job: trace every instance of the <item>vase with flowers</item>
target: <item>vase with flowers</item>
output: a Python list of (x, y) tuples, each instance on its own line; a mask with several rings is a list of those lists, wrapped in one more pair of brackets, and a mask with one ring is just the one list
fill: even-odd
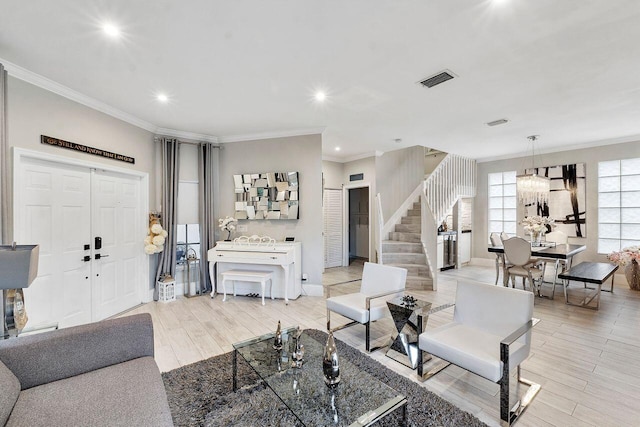
[(524, 231), (531, 236), (531, 246), (541, 246), (541, 240), (544, 235), (554, 224), (554, 220), (546, 217), (535, 215), (533, 216), (528, 216), (523, 219), (521, 223), (524, 227)]
[(236, 228), (237, 223), (237, 219), (234, 218), (229, 216), (224, 217), (226, 218), (220, 218), (219, 221), (219, 228), (224, 231), (227, 231), (227, 236), (225, 240), (226, 241), (231, 241), (231, 232), (235, 230)]
[(610, 261), (625, 269), (625, 275), (630, 289), (638, 291), (640, 288), (640, 246), (635, 246), (624, 247), (621, 251), (614, 251), (608, 254), (607, 257)]

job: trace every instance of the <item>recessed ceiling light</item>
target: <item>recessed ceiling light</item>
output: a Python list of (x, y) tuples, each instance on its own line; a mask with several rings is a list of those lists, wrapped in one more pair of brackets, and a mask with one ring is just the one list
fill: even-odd
[(316, 101), (321, 102), (325, 101), (326, 99), (326, 93), (322, 91), (318, 91), (315, 93), (315, 97)]
[(160, 93), (162, 94), (158, 94), (156, 98), (157, 98), (158, 101), (164, 103), (168, 102), (168, 96), (166, 94)]
[(340, 151), (340, 147), (335, 147), (335, 151)]
[(106, 35), (113, 38), (118, 38), (121, 34), (120, 30), (118, 27), (113, 24), (109, 23), (105, 23), (102, 28)]

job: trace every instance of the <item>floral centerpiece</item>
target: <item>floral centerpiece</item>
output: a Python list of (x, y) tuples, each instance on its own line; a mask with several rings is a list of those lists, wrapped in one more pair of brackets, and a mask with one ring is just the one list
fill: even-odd
[(149, 215), (149, 225), (148, 234), (144, 241), (145, 245), (144, 250), (149, 255), (157, 253), (163, 251), (164, 247), (165, 240), (168, 234), (167, 231), (165, 231), (160, 223), (160, 218), (158, 214), (153, 213)]
[(633, 290), (640, 290), (640, 246), (631, 246), (623, 248), (621, 251), (614, 251), (607, 255), (608, 259), (621, 267), (625, 267), (625, 275), (630, 288)]
[(532, 216), (528, 216), (523, 219), (521, 223), (523, 225), (525, 232), (531, 235), (531, 241), (533, 245), (539, 245), (542, 236), (546, 233), (548, 229), (547, 226), (552, 227), (554, 224), (554, 220), (548, 217), (544, 217), (537, 215)]
[(220, 218), (219, 221), (219, 228), (224, 231), (228, 232), (227, 238), (224, 240), (229, 241), (231, 240), (231, 232), (235, 230), (236, 228), (237, 223), (237, 219), (234, 218), (229, 216), (224, 217), (226, 218)]

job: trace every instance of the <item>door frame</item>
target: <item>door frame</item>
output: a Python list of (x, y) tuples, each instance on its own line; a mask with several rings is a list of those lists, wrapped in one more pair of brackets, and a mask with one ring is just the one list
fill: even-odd
[[(140, 217), (138, 226), (139, 230), (143, 231), (148, 227), (149, 197), (149, 174), (147, 173), (90, 161), (21, 148), (17, 147), (13, 147), (13, 181), (12, 185), (13, 197), (13, 232), (15, 237), (17, 233), (19, 221), (18, 216), (18, 206), (21, 206), (21, 195), (17, 188), (18, 182), (23, 170), (23, 159), (34, 159), (69, 166), (84, 167), (90, 169), (97, 169), (105, 171), (117, 173), (140, 179), (140, 196), (139, 201)], [(139, 257), (141, 267), (140, 272), (138, 294), (141, 303), (151, 302), (153, 290), (149, 290), (149, 277), (150, 272), (149, 261), (144, 253), (141, 239), (141, 249)], [(93, 296), (92, 298), (92, 311), (93, 309)]]
[(368, 188), (368, 212), (369, 234), (369, 262), (372, 262), (371, 254), (372, 244), (371, 232), (372, 230), (372, 224), (371, 220), (373, 204), (372, 195), (372, 188), (370, 182), (362, 182), (355, 184), (347, 184), (343, 185), (343, 262), (343, 266), (349, 266), (349, 235), (348, 231), (349, 227), (349, 190), (359, 188)]

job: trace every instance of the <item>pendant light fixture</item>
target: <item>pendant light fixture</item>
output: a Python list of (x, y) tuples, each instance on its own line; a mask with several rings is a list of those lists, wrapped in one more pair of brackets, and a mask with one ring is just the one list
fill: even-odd
[(516, 178), (516, 184), (517, 194), (519, 202), (525, 205), (531, 205), (535, 203), (544, 204), (542, 203), (548, 202), (550, 190), (550, 182), (549, 178), (538, 175), (535, 171), (535, 141), (540, 137), (537, 135), (533, 135), (526, 138), (531, 141), (532, 151), (532, 172), (527, 174), (519, 175)]

